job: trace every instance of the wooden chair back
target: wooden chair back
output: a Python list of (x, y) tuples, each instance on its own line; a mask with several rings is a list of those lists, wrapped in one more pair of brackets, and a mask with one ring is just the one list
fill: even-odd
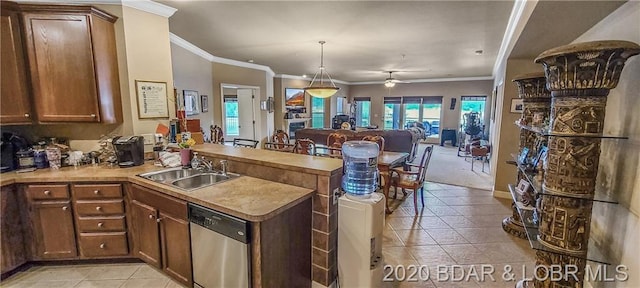
[(417, 178), (418, 183), (421, 183), (425, 181), (426, 175), (426, 171), (427, 171), (431, 156), (432, 156), (433, 149), (433, 145), (430, 145), (426, 147), (425, 146), (425, 150), (422, 156), (419, 167), (418, 176), (418, 180)]
[(234, 138), (233, 142), (233, 146), (236, 147), (240, 147), (251, 148), (255, 149), (257, 146), (259, 142), (259, 141), (254, 140), (250, 139), (236, 138)]
[(305, 139), (296, 139), (294, 147), (293, 152), (299, 154), (314, 155), (316, 154), (315, 150), (316, 150), (315, 146), (315, 142), (312, 140), (307, 138)]
[(368, 141), (377, 143), (379, 145), (379, 149), (381, 155), (382, 154), (384, 149), (385, 141), (384, 137), (379, 135), (367, 135), (362, 138), (363, 141)]
[(344, 144), (347, 140), (347, 135), (340, 133), (332, 133), (328, 135), (326, 143), (327, 147), (338, 148), (342, 148), (343, 142)]
[(222, 128), (216, 125), (215, 125), (210, 128), (211, 136), (211, 143), (222, 144), (224, 144), (224, 138)]
[(289, 144), (289, 142), (290, 138), (288, 134), (282, 130), (278, 130), (272, 135), (271, 139), (272, 147), (275, 149), (285, 149), (286, 145), (284, 144)]

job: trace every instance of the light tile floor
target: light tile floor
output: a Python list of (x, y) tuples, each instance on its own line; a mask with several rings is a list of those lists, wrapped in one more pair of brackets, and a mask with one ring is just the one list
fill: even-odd
[[(383, 238), (383, 253), (386, 264), (395, 269), (393, 273), (389, 268), (385, 272), (392, 281), (385, 283), (384, 287), (489, 287), (493, 288), (514, 287), (517, 281), (525, 276), (531, 278), (535, 260), (535, 252), (529, 246), (527, 241), (510, 235), (502, 230), (501, 223), (505, 217), (511, 215), (510, 200), (493, 198), (490, 191), (428, 182), (425, 187), (425, 208), (423, 209), (418, 198), (419, 214), (415, 214), (412, 193), (403, 200), (393, 200), (390, 207), (397, 207), (393, 214), (387, 215)], [(487, 275), (482, 279), (482, 269), (486, 269)], [(443, 265), (439, 275), (437, 265)], [(512, 270), (504, 271), (507, 264)], [(398, 198), (402, 198), (402, 193), (398, 190)], [(473, 270), (477, 271), (478, 277), (473, 274)], [(504, 282), (504, 278), (514, 280)], [(408, 281), (410, 275), (413, 281)]]
[[(512, 266), (515, 280), (522, 278), (524, 266), (526, 276), (530, 277), (535, 261), (534, 251), (530, 249), (527, 241), (511, 236), (501, 229), (501, 220), (511, 214), (510, 201), (493, 198), (490, 191), (427, 182), (424, 196), (426, 208), (420, 210), (419, 214), (415, 216), (412, 193), (403, 201), (395, 200), (391, 207), (398, 207), (392, 214), (387, 216), (383, 242), (383, 253), (387, 264), (394, 268), (396, 273), (390, 273), (391, 269), (387, 269), (386, 274), (390, 274), (392, 282), (386, 282), (384, 287), (485, 287), (489, 288), (514, 287), (516, 281), (503, 281), (504, 265)], [(78, 288), (137, 287), (184, 287), (145, 264), (100, 264), (96, 265), (53, 266), (37, 266), (16, 274), (0, 284), (1, 287), (74, 287)], [(487, 276), (483, 282), (480, 278), (482, 267), (495, 270), (491, 275), (495, 281)], [(470, 276), (460, 281), (444, 281), (447, 277), (452, 278), (451, 270), (456, 279)], [(477, 278), (471, 272), (474, 268), (479, 273)], [(437, 265), (444, 265), (442, 269), (439, 275)], [(412, 274), (415, 281), (405, 280)], [(406, 281), (396, 281), (402, 278)], [(398, 191), (400, 199), (402, 194)]]
[(37, 266), (32, 267), (26, 271), (19, 272), (4, 281), (0, 283), (0, 287), (12, 288), (35, 287), (68, 288), (72, 287), (77, 288), (157, 288), (165, 287), (170, 288), (180, 288), (184, 286), (172, 280), (148, 265), (141, 263), (129, 263), (125, 264), (108, 264)]

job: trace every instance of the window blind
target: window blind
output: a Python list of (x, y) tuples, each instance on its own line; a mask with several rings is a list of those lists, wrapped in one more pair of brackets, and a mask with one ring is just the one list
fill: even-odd
[(402, 102), (402, 97), (384, 97), (384, 104), (401, 104)]

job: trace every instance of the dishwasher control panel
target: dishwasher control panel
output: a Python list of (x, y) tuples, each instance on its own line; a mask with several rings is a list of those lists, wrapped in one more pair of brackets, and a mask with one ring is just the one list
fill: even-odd
[(228, 237), (244, 243), (250, 243), (250, 229), (247, 221), (206, 208), (195, 204), (189, 203), (188, 205), (190, 222)]

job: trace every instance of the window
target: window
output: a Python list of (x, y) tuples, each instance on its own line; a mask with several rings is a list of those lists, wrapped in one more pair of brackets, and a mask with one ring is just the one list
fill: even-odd
[(371, 110), (370, 105), (371, 103), (370, 98), (354, 98), (356, 107), (355, 113), (356, 123), (357, 128), (358, 127), (366, 127), (371, 126), (370, 121), (370, 112)]
[(440, 99), (439, 99), (440, 103), (426, 103), (422, 104), (422, 117), (421, 121), (425, 129), (425, 133), (427, 137), (434, 138), (438, 138), (440, 130), (439, 128), (442, 104)]
[(239, 136), (238, 105), (237, 97), (235, 95), (231, 96), (224, 95), (225, 115), (225, 119), (226, 135), (233, 136)]
[(461, 101), (460, 124), (462, 126), (464, 122), (464, 116), (466, 113), (475, 112), (479, 113), (479, 119), (484, 122), (484, 116), (486, 104), (486, 96), (461, 96)]
[(383, 129), (400, 129), (400, 121), (402, 101), (402, 97), (384, 97), (384, 112), (383, 116), (384, 121), (384, 125)]
[(312, 128), (323, 128), (324, 126), (324, 100), (323, 98), (311, 97), (312, 99), (312, 105), (311, 109), (312, 119)]
[(345, 98), (343, 97), (337, 97), (336, 99), (337, 105), (336, 114), (347, 114), (344, 112)]

